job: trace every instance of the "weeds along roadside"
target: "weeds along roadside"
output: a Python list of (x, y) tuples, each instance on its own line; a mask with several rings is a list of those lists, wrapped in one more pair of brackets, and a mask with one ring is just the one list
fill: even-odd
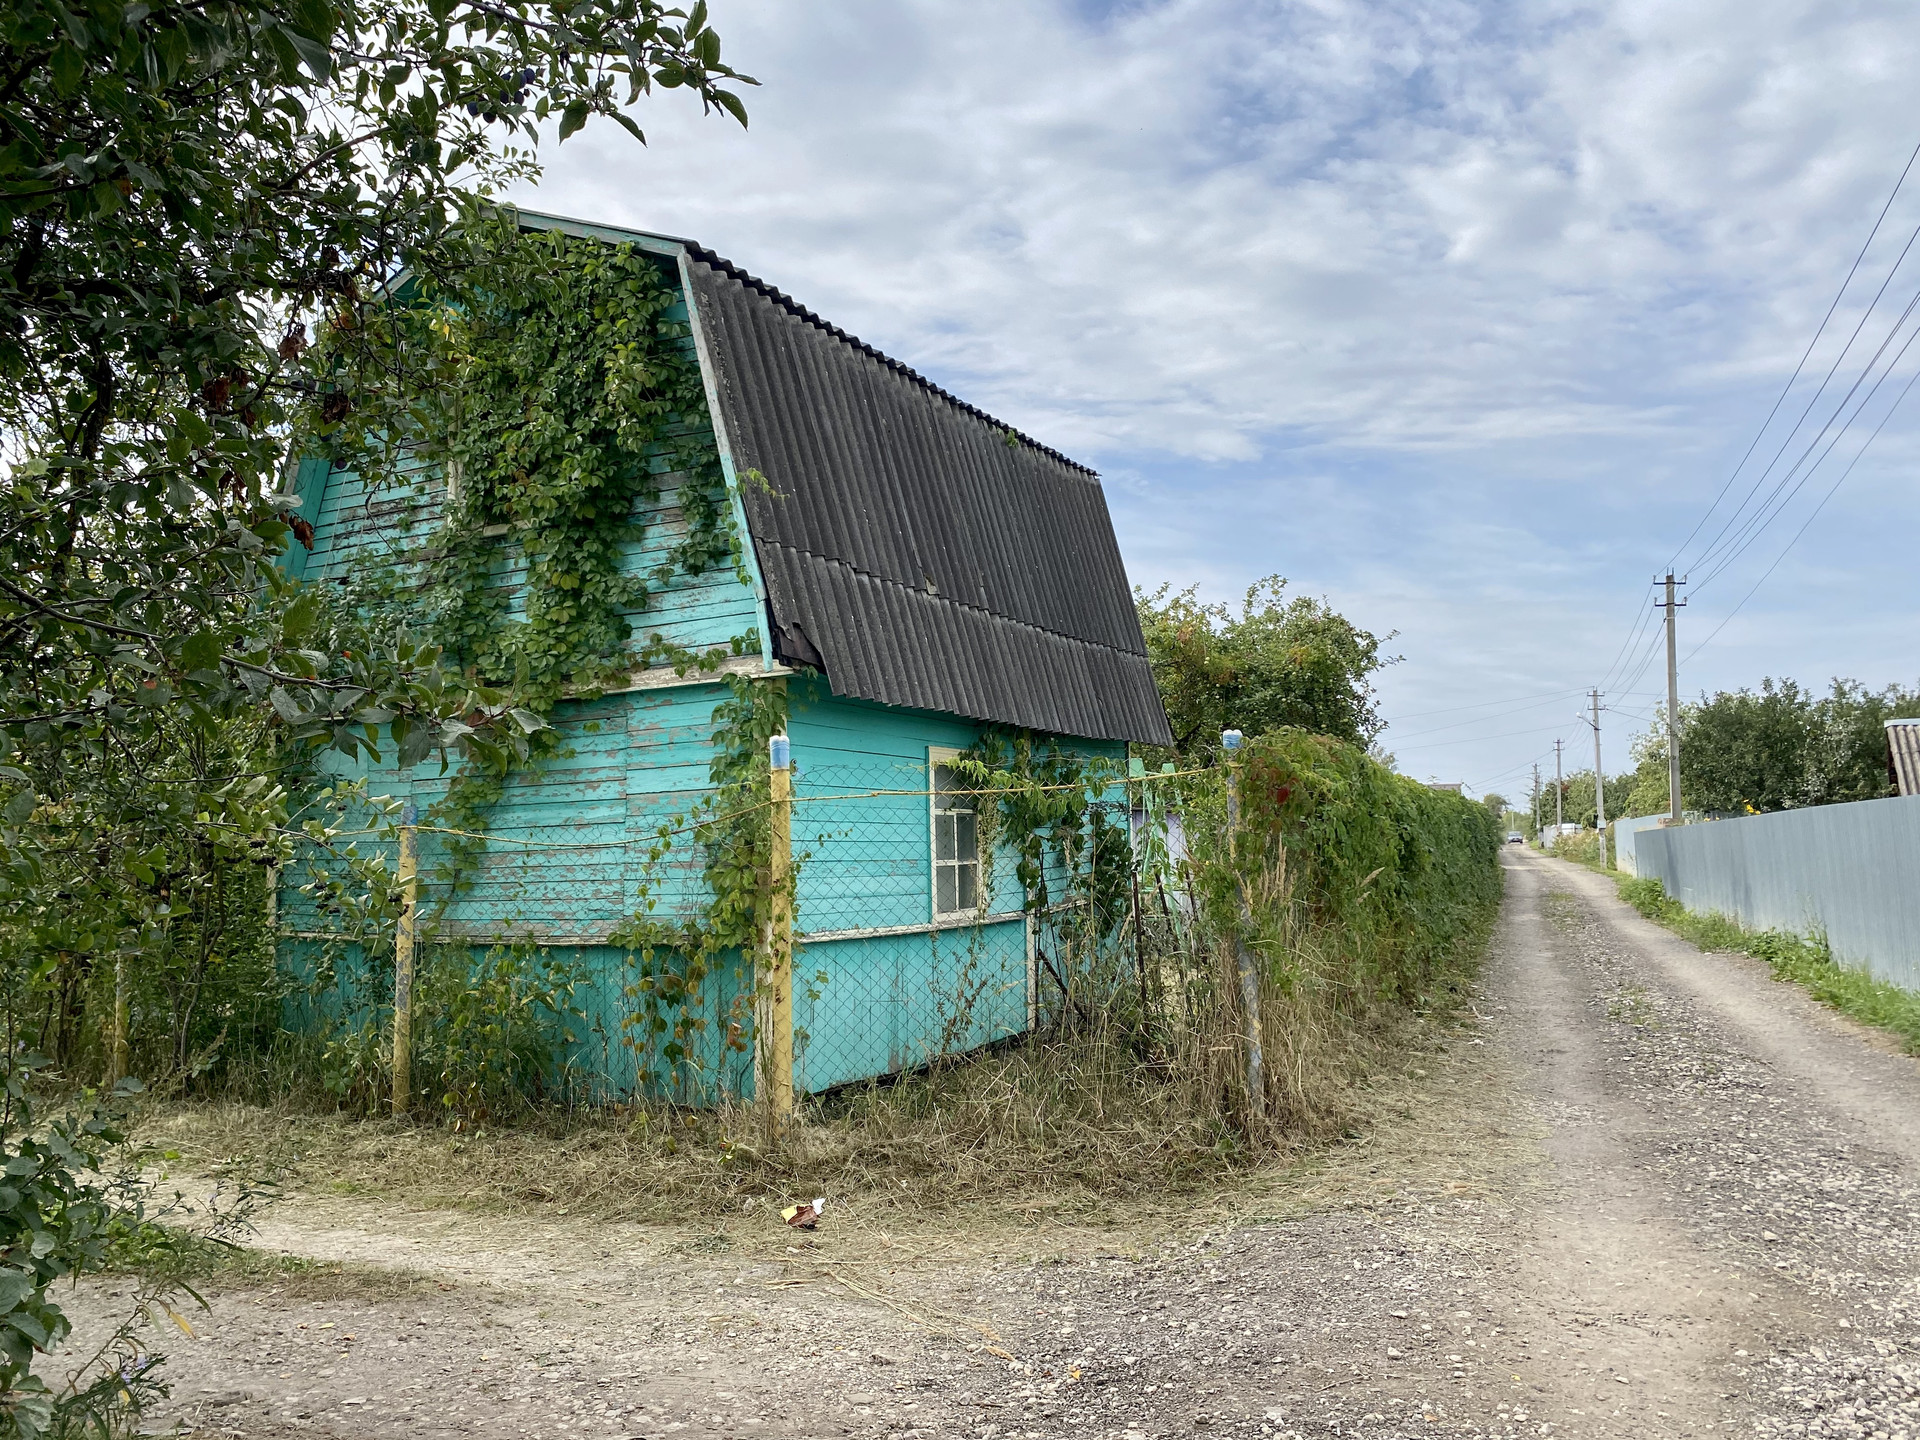
[(1725, 914), (1692, 912), (1670, 896), (1659, 879), (1615, 875), (1620, 895), (1640, 913), (1704, 950), (1742, 953), (1764, 961), (1776, 979), (1798, 985), (1817, 1001), (1849, 1017), (1898, 1036), (1906, 1053), (1920, 1055), (1920, 994), (1879, 979), (1861, 967), (1845, 965), (1835, 958), (1823, 935), (1802, 936), (1778, 930), (1751, 930)]
[(1691, 911), (1669, 895), (1658, 878), (1639, 878), (1599, 864), (1597, 834), (1586, 832), (1562, 840), (1548, 853), (1594, 870), (1613, 880), (1621, 897), (1642, 915), (1704, 950), (1746, 954), (1766, 963), (1776, 980), (1797, 985), (1818, 1002), (1849, 1017), (1898, 1036), (1906, 1053), (1920, 1055), (1920, 994), (1879, 979), (1862, 967), (1846, 965), (1835, 959), (1823, 934), (1801, 935), (1775, 929), (1753, 930), (1720, 913)]
[[(945, 1057), (914, 1073), (816, 1096), (777, 1153), (767, 1151), (760, 1115), (742, 1104), (690, 1109), (643, 1101), (601, 1106), (527, 1100), (441, 1127), (354, 1118), (283, 1053), (227, 1099), (164, 1107), (150, 1132), (195, 1158), (256, 1149), (277, 1135), (298, 1180), (403, 1195), (413, 1202), (515, 1210), (538, 1205), (639, 1220), (731, 1215), (763, 1198), (854, 1196), (887, 1210), (923, 1211), (987, 1201), (1100, 1205), (1120, 1196), (1201, 1187), (1366, 1127), (1374, 1101), (1369, 1081), (1440, 1041), (1484, 947), (1498, 903), (1497, 836), (1483, 809), (1393, 775), (1352, 747), (1293, 731), (1253, 741), (1239, 772), (1243, 826), (1229, 848), (1221, 785), (1194, 783), (1178, 799), (1189, 850), (1173, 905), (1130, 908), (1116, 929), (1087, 936), (1072, 969), (1085, 986), (1035, 1034), (966, 1055)], [(1243, 938), (1259, 958), (1267, 1123), (1256, 1133), (1248, 1128), (1235, 946)], [(1167, 875), (1130, 876), (1150, 898)]]

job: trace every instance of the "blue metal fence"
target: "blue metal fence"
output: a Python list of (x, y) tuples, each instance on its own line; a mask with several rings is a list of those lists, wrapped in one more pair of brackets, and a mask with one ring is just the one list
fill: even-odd
[(1865, 967), (1880, 979), (1920, 990), (1920, 795), (1824, 806), (1647, 831), (1636, 836), (1637, 874), (1661, 880), (1670, 895), (1691, 910), (1725, 914), (1750, 927), (1825, 934), (1836, 960)]

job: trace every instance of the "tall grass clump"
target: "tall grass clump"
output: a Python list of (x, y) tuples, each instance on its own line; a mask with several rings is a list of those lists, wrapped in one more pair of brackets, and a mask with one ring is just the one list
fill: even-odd
[(1898, 1035), (1908, 1054), (1920, 1054), (1920, 994), (1878, 979), (1863, 968), (1843, 964), (1834, 957), (1824, 935), (1801, 936), (1778, 930), (1751, 930), (1724, 914), (1691, 912), (1669, 895), (1659, 879), (1625, 878), (1619, 884), (1620, 895), (1642, 915), (1681, 935), (1703, 950), (1745, 953), (1765, 962), (1777, 980), (1800, 985), (1818, 1002), (1853, 1018)]

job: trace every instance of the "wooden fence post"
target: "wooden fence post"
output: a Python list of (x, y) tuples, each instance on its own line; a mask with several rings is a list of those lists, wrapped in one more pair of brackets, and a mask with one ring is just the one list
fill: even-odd
[(416, 935), (417, 885), (416, 831), (417, 809), (410, 803), (403, 810), (397, 876), (402, 891), (402, 907), (396, 929), (395, 992), (393, 1031), (393, 1112), (396, 1117), (406, 1117), (410, 1106), (412, 999)]
[(765, 1094), (769, 1127), (775, 1138), (790, 1120), (794, 1106), (794, 1043), (792, 973), (792, 935), (793, 905), (791, 859), (792, 776), (790, 739), (784, 734), (769, 738), (770, 857), (769, 864), (769, 911), (764, 949), (765, 976), (768, 998), (766, 1033), (763, 1041)]
[(1227, 766), (1228, 857), (1234, 864), (1239, 912), (1235, 943), (1246, 1037), (1246, 1079), (1250, 1118), (1256, 1127), (1265, 1120), (1264, 1064), (1258, 957), (1247, 940), (1252, 927), (1246, 887), (1237, 867), (1237, 842), (1240, 818), (1238, 754), (1243, 742), (1242, 733), (1234, 729), (1222, 732), (1222, 744)]
[(130, 989), (126, 955), (123, 951), (115, 956), (109, 1089), (127, 1077), (129, 1070)]

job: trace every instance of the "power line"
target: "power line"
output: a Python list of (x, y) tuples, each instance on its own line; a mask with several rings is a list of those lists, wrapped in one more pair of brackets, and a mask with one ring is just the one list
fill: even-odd
[(1770, 576), (1837, 492), (1867, 450), (1920, 379), (1920, 371), (1916, 371), (1869, 437), (1794, 535), (1745, 595), (1714, 629), (1686, 658), (1689, 662), (1726, 627)]
[(1620, 669), (1622, 663), (1645, 630), (1646, 622), (1653, 612), (1650, 602), (1641, 611), (1634, 626), (1602, 678), (1603, 682), (1610, 682)]
[(1744, 454), (1711, 504), (1671, 557), (1666, 568), (1672, 568), (1681, 554), (1705, 525), (1750, 458), (1798, 379), (1870, 248), (1916, 160), (1920, 158), (1920, 144), (1916, 144), (1868, 236), (1794, 371)]
[(1695, 587), (1695, 593), (1729, 568), (1783, 511), (1866, 407), (1912, 343), (1911, 335), (1854, 410), (1841, 425), (1818, 458), (1801, 473), (1809, 458), (1857, 393), (1920, 303), (1920, 290), (1915, 295), (1833, 412), (1794, 464), (1728, 544), (1735, 547), (1719, 559)]
[(1414, 748), (1418, 750), (1437, 748), (1466, 743), (1477, 743), (1507, 738), (1514, 736), (1540, 734), (1555, 727), (1548, 725), (1490, 736), (1476, 736), (1462, 737), (1451, 740), (1430, 742)]
[(1411, 712), (1386, 722), (1389, 726), (1405, 720), (1441, 714), (1456, 713), (1465, 710), (1507, 705), (1527, 700), (1555, 698), (1585, 692), (1577, 689), (1565, 690), (1491, 700), (1473, 704), (1421, 712)]
[[(1854, 423), (1864, 411), (1904, 357), (1916, 338), (1920, 338), (1920, 329), (1910, 334), (1894, 357), (1862, 399), (1852, 414), (1836, 433), (1819, 458), (1810, 466), (1793, 487), (1779, 502), (1774, 508), (1766, 523), (1754, 530), (1743, 542), (1738, 549), (1729, 555), (1709, 573), (1699, 585), (1703, 586), (1726, 570), (1765, 532), (1797, 495), (1823, 463)], [(1914, 301), (1909, 303), (1908, 314), (1912, 313), (1916, 306), (1920, 306), (1920, 292), (1916, 292)], [(1849, 471), (1866, 449), (1864, 444), (1848, 467)], [(1881, 352), (1877, 352), (1871, 364), (1876, 364), (1880, 353), (1884, 353), (1884, 343)], [(1886, 417), (1882, 418), (1881, 427), (1884, 427)], [(1856, 381), (1854, 389), (1857, 390), (1860, 382)], [(1870, 445), (1873, 437), (1869, 437), (1867, 445)], [(1888, 417), (1892, 412), (1895, 407), (1890, 407)], [(1874, 436), (1880, 431), (1877, 426)], [(1887, 344), (1892, 342), (1890, 334)], [(1902, 324), (1906, 317), (1902, 316)]]
[(1396, 743), (1429, 735), (1441, 734), (1451, 730), (1483, 723), (1495, 723), (1514, 715), (1556, 704), (1568, 694), (1582, 692), (1560, 692), (1551, 698), (1529, 705), (1505, 708), (1497, 714), (1475, 717), (1447, 724), (1424, 731), (1392, 737)]
[[(1861, 402), (1845, 420), (1818, 459), (1812, 459), (1822, 439), (1846, 411), (1853, 396), (1867, 380), (1920, 301), (1920, 292), (1891, 329), (1850, 389), (1797, 460), (1750, 516), (1748, 511), (1826, 391), (1920, 237), (1920, 226), (1916, 226), (1827, 372), (1767, 464), (1700, 554), (1694, 569), (1714, 561), (1709, 574), (1694, 588), (1694, 592), (1738, 560), (1757, 538), (1771, 526), (1852, 425), (1901, 358), (1898, 354)], [(1821, 320), (1794, 369), (1740, 459), (1702, 515), (1676, 549), (1665, 568), (1672, 569), (1718, 511), (1778, 417), (1852, 285), (1914, 167), (1920, 160), (1920, 144), (1916, 144)], [(1638, 612), (1626, 638), (1599, 684), (1604, 689), (1618, 677), (1629, 690), (1641, 681), (1659, 648), (1657, 631), (1640, 650), (1642, 638), (1657, 609), (1649, 599)], [(1814, 517), (1810, 516), (1795, 537), (1796, 541)], [(1691, 653), (1697, 655), (1705, 642)]]
[[(1920, 239), (1920, 225), (1916, 227), (1911, 235), (1848, 339), (1793, 426), (1784, 438), (1766, 467), (1749, 488), (1747, 494), (1694, 564), (1686, 568), (1694, 569), (1704, 565), (1729, 529), (1739, 518), (1798, 433), (1841, 365), (1911, 250), (1916, 241)], [(1895, 196), (1908, 171), (1903, 170), (1900, 182), (1896, 183)], [(1880, 222), (1876, 221), (1876, 231)], [(1889, 205), (1893, 202), (1890, 195)]]

